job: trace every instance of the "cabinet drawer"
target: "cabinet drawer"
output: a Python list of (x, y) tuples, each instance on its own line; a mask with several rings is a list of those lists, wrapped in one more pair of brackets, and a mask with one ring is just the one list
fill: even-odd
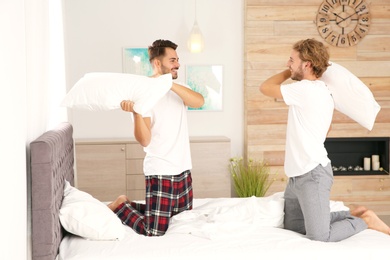
[(90, 145), (76, 144), (76, 166), (77, 188), (90, 194), (101, 201), (113, 201), (117, 196), (126, 192), (125, 181), (126, 166), (125, 161), (125, 145), (120, 144), (106, 145)]
[(133, 175), (144, 174), (143, 169), (143, 159), (127, 159), (126, 162), (126, 174), (129, 175)]
[(145, 200), (145, 190), (128, 190), (127, 192), (127, 196), (131, 201), (134, 200)]
[[(77, 182), (79, 188), (91, 194), (100, 200), (105, 201), (113, 201), (118, 195), (125, 194), (132, 200), (145, 200), (145, 181), (143, 169), (143, 161), (146, 155), (141, 145), (136, 140), (110, 139), (80, 139), (76, 141), (76, 150)], [(194, 137), (190, 139), (193, 169), (191, 170), (193, 179), (194, 196), (198, 198), (215, 197), (231, 197), (231, 181), (228, 166), (230, 156), (230, 140), (225, 137)]]
[(230, 155), (230, 142), (192, 142), (191, 147), (192, 163), (193, 167), (191, 171), (192, 175), (194, 193), (194, 197), (199, 198), (222, 197), (231, 197), (231, 179), (228, 167)]
[(145, 156), (145, 153), (142, 146), (140, 144), (136, 143), (132, 143), (130, 144), (126, 144), (126, 158), (129, 159), (138, 159), (142, 158), (142, 160)]
[(142, 175), (127, 175), (126, 179), (127, 189), (128, 190), (142, 189), (145, 190), (145, 177), (142, 173)]

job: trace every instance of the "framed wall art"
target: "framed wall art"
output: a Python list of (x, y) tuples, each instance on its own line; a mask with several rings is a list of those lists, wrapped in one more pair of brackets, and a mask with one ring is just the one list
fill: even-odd
[(210, 111), (222, 111), (223, 89), (223, 65), (186, 65), (186, 84), (193, 90), (200, 93), (204, 96), (205, 102), (203, 106), (199, 108), (188, 108), (189, 110)]
[(147, 48), (140, 48), (126, 47), (124, 48), (123, 49), (123, 72), (126, 73), (134, 74), (139, 75), (148, 76), (152, 75), (152, 68), (149, 61), (148, 50)]

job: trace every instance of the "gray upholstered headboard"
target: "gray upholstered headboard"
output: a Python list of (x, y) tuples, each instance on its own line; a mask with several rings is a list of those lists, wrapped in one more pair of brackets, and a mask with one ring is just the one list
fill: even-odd
[(64, 231), (60, 225), (59, 216), (59, 210), (62, 202), (65, 180), (68, 180), (73, 186), (74, 182), (74, 152), (73, 127), (68, 123), (62, 123), (56, 128), (46, 132), (30, 144), (31, 158), (31, 178), (32, 182), (31, 186), (32, 198), (31, 204), (32, 212), (32, 260), (54, 260), (58, 252), (59, 245), (64, 235)]

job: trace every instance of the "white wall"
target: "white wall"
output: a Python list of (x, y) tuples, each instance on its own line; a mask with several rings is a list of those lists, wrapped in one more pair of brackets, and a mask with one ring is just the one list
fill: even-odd
[(12, 259), (21, 260), (26, 259), (27, 251), (27, 205), (26, 182), (26, 73), (25, 31), (24, 0), (0, 1), (0, 28), (2, 40), (0, 42), (0, 69), (1, 73), (0, 80), (0, 84), (2, 91), (0, 98), (0, 116), (1, 120), (0, 151), (0, 171), (3, 179), (0, 191), (1, 218), (0, 225), (1, 234), (0, 239), (0, 259)]
[(60, 16), (61, 0), (38, 0), (34, 1), (24, 0), (0, 0), (0, 29), (1, 33), (0, 50), (0, 84), (2, 91), (0, 102), (1, 133), (0, 138), (0, 170), (3, 179), (0, 191), (0, 205), (2, 206), (0, 226), (1, 233), (0, 242), (0, 259), (11, 259), (20, 260), (31, 259), (30, 192), (31, 181), (30, 174), (30, 164), (29, 143), (47, 130), (66, 120), (66, 109), (57, 107), (59, 102), (63, 97), (57, 96), (61, 93), (65, 94), (65, 86), (64, 77), (60, 77), (61, 67), (61, 45), (56, 42), (52, 34), (53, 31), (60, 31), (49, 17), (49, 10), (52, 11), (53, 7), (57, 8), (56, 18)]
[[(243, 53), (243, 24), (242, 1), (232, 0), (198, 0), (198, 22), (206, 38), (206, 51), (201, 54), (190, 54), (185, 47), (186, 39), (193, 23), (193, 1), (183, 0), (130, 0), (63, 0), (66, 6), (68, 62), (68, 90), (85, 72), (96, 71), (108, 71), (121, 72), (122, 46), (144, 46), (159, 38), (171, 39), (180, 45), (178, 50), (183, 68), (188, 64), (224, 64), (224, 112), (190, 112), (191, 135), (224, 135), (232, 138), (234, 152), (241, 155), (243, 143), (243, 93), (242, 89)], [(41, 61), (48, 58), (47, 51), (48, 45), (46, 35), (49, 26), (45, 23), (48, 0), (29, 1), (25, 0), (0, 0), (0, 29), (2, 36), (0, 43), (0, 63), (2, 94), (0, 100), (1, 133), (0, 138), (0, 171), (3, 177), (3, 184), (0, 190), (0, 202), (4, 211), (1, 218), (0, 259), (30, 260), (28, 216), (28, 175), (29, 161), (28, 144), (51, 126), (47, 109), (49, 92), (47, 86), (49, 79), (44, 74), (50, 64)], [(121, 113), (99, 114), (75, 114), (73, 116), (76, 137), (127, 137), (132, 133), (125, 128), (130, 127), (128, 118)], [(179, 77), (184, 81), (184, 69)], [(61, 122), (60, 117), (55, 118)]]
[[(213, 112), (189, 111), (189, 127), (191, 136), (210, 136), (221, 135), (229, 137), (232, 142), (232, 156), (243, 155), (243, 122), (244, 118), (243, 97), (243, 1), (233, 0), (197, 0), (197, 20), (200, 28), (205, 38), (205, 48), (204, 52), (197, 54), (190, 53), (185, 46), (195, 18), (194, 0), (68, 0), (64, 0), (65, 6), (65, 31), (68, 91), (86, 72), (122, 72), (122, 47), (146, 47), (158, 38), (171, 40), (179, 45), (177, 51), (180, 59), (181, 67), (178, 81), (185, 82), (185, 65), (223, 65), (224, 70), (223, 85), (223, 111)], [(74, 138), (112, 138), (133, 137), (132, 126), (128, 114), (120, 111), (102, 112), (90, 112), (73, 110), (70, 114), (70, 120), (74, 127)]]

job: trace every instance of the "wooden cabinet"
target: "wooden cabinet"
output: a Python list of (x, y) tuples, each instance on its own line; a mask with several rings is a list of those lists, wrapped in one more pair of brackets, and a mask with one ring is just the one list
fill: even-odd
[(112, 200), (121, 194), (125, 194), (126, 188), (125, 176), (126, 172), (125, 152), (126, 148), (124, 143), (76, 143), (76, 184), (79, 189), (89, 193), (101, 201), (108, 201)]
[(193, 137), (190, 142), (193, 168), (192, 169), (193, 188), (194, 198), (201, 198), (231, 197), (232, 193), (231, 182), (231, 178), (228, 166), (229, 166), (229, 161), (231, 157), (230, 140), (225, 137), (215, 137), (211, 139), (210, 137)]
[[(77, 187), (81, 190), (88, 192), (96, 198), (102, 201), (111, 201), (121, 194), (125, 194), (132, 200), (143, 200), (145, 196), (145, 183), (143, 171), (143, 161), (145, 154), (142, 147), (134, 140), (113, 140), (84, 139), (82, 140), (76, 140), (76, 165)], [(192, 174), (194, 194), (195, 198), (220, 197), (231, 197), (231, 179), (228, 167), (231, 155), (230, 148), (230, 139), (223, 137), (193, 137), (190, 141), (193, 169), (191, 170)]]
[(145, 156), (145, 152), (143, 150), (142, 146), (135, 142), (133, 143), (128, 143), (126, 146), (126, 163), (127, 167), (126, 176), (126, 193), (128, 197), (132, 200), (141, 200), (145, 199), (145, 179), (143, 171), (143, 160)]

